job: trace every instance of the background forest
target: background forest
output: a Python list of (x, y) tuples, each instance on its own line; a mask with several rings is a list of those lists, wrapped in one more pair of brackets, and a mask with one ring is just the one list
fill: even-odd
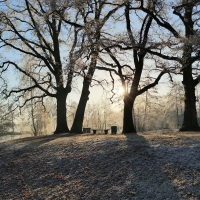
[[(171, 86), (167, 94), (161, 96), (156, 90), (149, 91), (142, 95), (136, 102), (133, 114), (137, 131), (147, 131), (167, 129), (180, 129), (183, 120), (184, 104), (184, 96), (183, 89), (180, 83), (175, 82)], [(44, 108), (41, 104), (34, 105), (30, 104), (24, 107), (24, 111), (21, 115), (12, 113), (5, 117), (4, 115), (7, 111), (8, 104), (2, 105), (1, 110), (2, 115), (1, 124), (1, 135), (13, 134), (34, 135), (44, 135), (53, 133), (55, 129), (55, 125), (56, 121), (55, 116), (55, 112), (56, 106), (55, 102), (49, 101), (47, 100)], [(118, 126), (118, 132), (122, 131), (123, 104), (116, 99), (117, 103), (112, 104), (109, 99), (103, 97), (97, 102), (88, 102), (85, 113), (85, 119), (84, 117), (83, 127), (90, 127), (93, 129), (99, 129), (102, 133), (105, 128), (110, 129), (110, 127), (114, 125)], [(73, 122), (78, 102), (70, 100), (68, 104), (67, 116), (69, 125), (70, 128)], [(199, 95), (197, 92), (197, 107), (198, 121), (200, 124), (200, 106)]]

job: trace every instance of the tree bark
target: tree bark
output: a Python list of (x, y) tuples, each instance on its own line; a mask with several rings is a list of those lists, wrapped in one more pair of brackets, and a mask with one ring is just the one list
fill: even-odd
[(194, 79), (193, 81), (191, 67), (186, 67), (183, 72), (183, 82), (185, 93), (185, 102), (184, 117), (182, 127), (178, 130), (183, 131), (200, 131), (200, 128), (198, 124), (196, 107), (196, 103), (195, 88)]
[(134, 102), (136, 97), (133, 98), (128, 94), (124, 96), (124, 110), (123, 125), (123, 129), (122, 133), (136, 133), (136, 131), (135, 126), (133, 120), (133, 108)]
[(90, 82), (88, 78), (84, 78), (83, 86), (81, 95), (78, 106), (76, 112), (74, 120), (72, 127), (70, 131), (72, 133), (83, 133), (82, 129), (84, 117), (85, 110), (87, 102), (89, 98), (90, 91), (89, 90)]
[(56, 129), (54, 133), (54, 134), (65, 133), (69, 132), (69, 129), (67, 124), (66, 115), (66, 102), (67, 94), (64, 88), (59, 88), (57, 92), (57, 97), (56, 95), (57, 103), (57, 124)]
[(38, 133), (35, 122), (34, 112), (33, 103), (31, 99), (31, 118), (33, 129), (33, 135), (36, 136), (38, 135)]
[[(198, 124), (197, 118), (196, 103), (195, 88), (196, 84), (192, 76), (192, 65), (193, 63), (191, 61), (193, 49), (191, 44), (185, 43), (183, 51), (183, 58), (182, 56), (183, 65), (182, 69), (183, 73), (183, 82), (185, 93), (185, 106), (183, 123), (181, 129), (180, 127), (180, 131), (200, 131), (200, 128)], [(192, 20), (192, 15), (194, 4), (189, 4), (189, 2), (185, 8), (184, 20), (185, 22), (185, 35), (187, 39), (191, 39), (189, 38), (194, 35), (194, 23)]]

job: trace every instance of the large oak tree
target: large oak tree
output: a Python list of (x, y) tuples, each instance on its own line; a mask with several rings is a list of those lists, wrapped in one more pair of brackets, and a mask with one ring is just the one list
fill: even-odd
[(105, 39), (107, 37), (106, 24), (110, 18), (119, 8), (123, 6), (123, 1), (111, 2), (107, 0), (101, 0), (97, 1), (96, 0), (92, 1), (85, 1), (85, 6), (80, 8), (80, 12), (82, 16), (83, 22), (82, 26), (83, 26), (86, 34), (89, 48), (89, 63), (86, 67), (87, 70), (83, 71), (83, 85), (80, 98), (76, 112), (73, 124), (70, 132), (77, 133), (82, 133), (82, 129), (85, 109), (88, 101), (90, 92), (89, 89), (91, 83), (95, 72), (98, 61), (98, 57), (100, 49), (102, 45), (102, 39)]
[[(134, 15), (130, 10), (131, 5), (127, 0), (124, 9), (124, 16), (126, 25), (126, 29), (118, 41), (117, 40), (110, 42), (111, 44), (103, 47), (107, 52), (113, 62), (113, 63), (104, 62), (109, 68), (102, 67), (98, 67), (99, 70), (105, 70), (118, 76), (124, 89), (124, 93), (123, 126), (122, 133), (137, 133), (134, 122), (133, 115), (134, 103), (137, 97), (158, 84), (158, 83), (161, 78), (167, 71), (164, 65), (160, 66), (159, 67), (161, 71), (158, 75), (157, 73), (154, 81), (149, 80), (142, 86), (142, 82), (144, 82), (144, 69), (150, 72), (150, 66), (146, 66), (145, 61), (148, 57), (147, 56), (148, 52), (144, 49), (147, 45), (150, 49), (150, 44), (151, 38), (149, 38), (149, 34), (151, 27), (153, 19), (150, 15), (143, 16), (140, 11)], [(123, 53), (123, 57), (132, 57), (128, 62), (118, 56)], [(156, 4), (149, 2), (149, 8), (150, 6), (153, 10)], [(158, 70), (158, 66), (154, 63), (154, 70)], [(138, 24), (138, 18), (141, 23), (142, 24)], [(112, 75), (113, 83), (115, 82)], [(136, 47), (144, 47), (142, 48), (138, 48)], [(124, 38), (124, 40), (121, 39)], [(126, 86), (129, 85), (129, 87)]]
[[(28, 86), (21, 84), (10, 90), (9, 88), (4, 88), (2, 92), (7, 98), (12, 96), (15, 101), (15, 108), (24, 106), (30, 99), (42, 99), (46, 97), (52, 97), (56, 99), (57, 105), (57, 123), (55, 133), (64, 133), (69, 131), (66, 118), (66, 99), (72, 88), (72, 80), (74, 76), (74, 71), (77, 62), (81, 56), (83, 46), (81, 41), (83, 37), (82, 27), (77, 24), (78, 14), (72, 1), (53, 1), (49, 0), (45, 1), (41, 0), (23, 0), (18, 2), (8, 1), (2, 4), (2, 9), (0, 43), (1, 53), (7, 49), (7, 55), (2, 60), (1, 67), (1, 73), (13, 67), (24, 76), (27, 76), (33, 84)], [(36, 90), (38, 94), (26, 99), (23, 103), (20, 97), (25, 97), (27, 93), (31, 92), (32, 90)], [(17, 59), (11, 55), (11, 52), (18, 55)]]
[[(198, 74), (198, 66), (195, 62), (199, 61), (200, 56), (199, 51), (199, 30), (200, 2), (197, 0), (179, 0), (171, 2), (169, 0), (169, 5), (164, 1), (158, 1), (160, 10), (157, 13), (145, 7), (145, 0), (140, 0), (140, 5), (138, 8), (148, 14), (157, 22), (158, 26), (163, 28), (167, 30), (171, 34), (166, 34), (160, 35), (161, 40), (160, 44), (155, 42), (155, 47), (154, 51), (149, 50), (150, 53), (160, 57), (164, 59), (178, 62), (180, 66), (180, 71), (182, 72), (183, 78), (182, 84), (183, 84), (185, 92), (185, 102), (184, 117), (182, 126), (179, 131), (199, 131), (200, 129), (197, 119), (196, 103), (195, 88), (198, 83), (200, 79), (198, 75), (194, 76), (192, 72), (197, 71), (194, 73)], [(174, 20), (175, 16), (179, 19), (178, 23)], [(169, 54), (165, 52), (168, 47), (170, 50)], [(169, 11), (171, 11), (172, 15)], [(176, 64), (173, 65), (176, 66)]]

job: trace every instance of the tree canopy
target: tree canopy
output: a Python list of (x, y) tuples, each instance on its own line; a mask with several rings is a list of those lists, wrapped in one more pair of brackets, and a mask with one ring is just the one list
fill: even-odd
[[(12, 108), (9, 112), (20, 110), (29, 103), (33, 105), (40, 104), (44, 106), (46, 98), (54, 98), (56, 102), (56, 116), (56, 125), (54, 133), (65, 133), (70, 131), (74, 133), (81, 133), (83, 125), (85, 112), (90, 94), (90, 87), (94, 81), (109, 92), (111, 101), (120, 82), (124, 92), (121, 97), (124, 101), (123, 120), (123, 133), (136, 133), (134, 121), (134, 104), (137, 97), (147, 92), (158, 84), (164, 76), (167, 81), (172, 81), (174, 75), (182, 75), (182, 82), (185, 94), (185, 103), (183, 123), (180, 130), (185, 131), (192, 130), (196, 131), (200, 129), (198, 123), (197, 118), (195, 88), (199, 82), (199, 43), (199, 14), (200, 2), (187, 0), (166, 1), (162, 0), (140, 0), (134, 1), (120, 0), (116, 1), (108, 0), (90, 0), (77, 1), (61, 0), (57, 1), (47, 0), (20, 0), (15, 2), (11, 1), (0, 1), (0, 42), (1, 62), (0, 66), (1, 72), (0, 78), (4, 81), (1, 88), (1, 95), (12, 100)], [(75, 90), (75, 84), (78, 89), (80, 98), (74, 116), (71, 129), (67, 125), (67, 102), (69, 94)], [(19, 84), (12, 88), (8, 86), (5, 75), (8, 70), (15, 70), (19, 75)], [(106, 76), (102, 77), (101, 71), (106, 72)], [(99, 75), (96, 80), (95, 74)], [(103, 83), (108, 83), (106, 87)]]

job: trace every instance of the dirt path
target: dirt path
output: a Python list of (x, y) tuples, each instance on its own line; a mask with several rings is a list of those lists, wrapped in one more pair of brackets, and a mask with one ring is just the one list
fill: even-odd
[(200, 133), (172, 133), (150, 133), (146, 134), (142, 133), (133, 136), (129, 135), (72, 135), (48, 136), (36, 138), (27, 138), (1, 143), (0, 144), (0, 199), (65, 199), (70, 200), (83, 199), (100, 200), (111, 199), (115, 200), (122, 199), (161, 199), (159, 200), (168, 199), (172, 200), (183, 199), (200, 199)]

